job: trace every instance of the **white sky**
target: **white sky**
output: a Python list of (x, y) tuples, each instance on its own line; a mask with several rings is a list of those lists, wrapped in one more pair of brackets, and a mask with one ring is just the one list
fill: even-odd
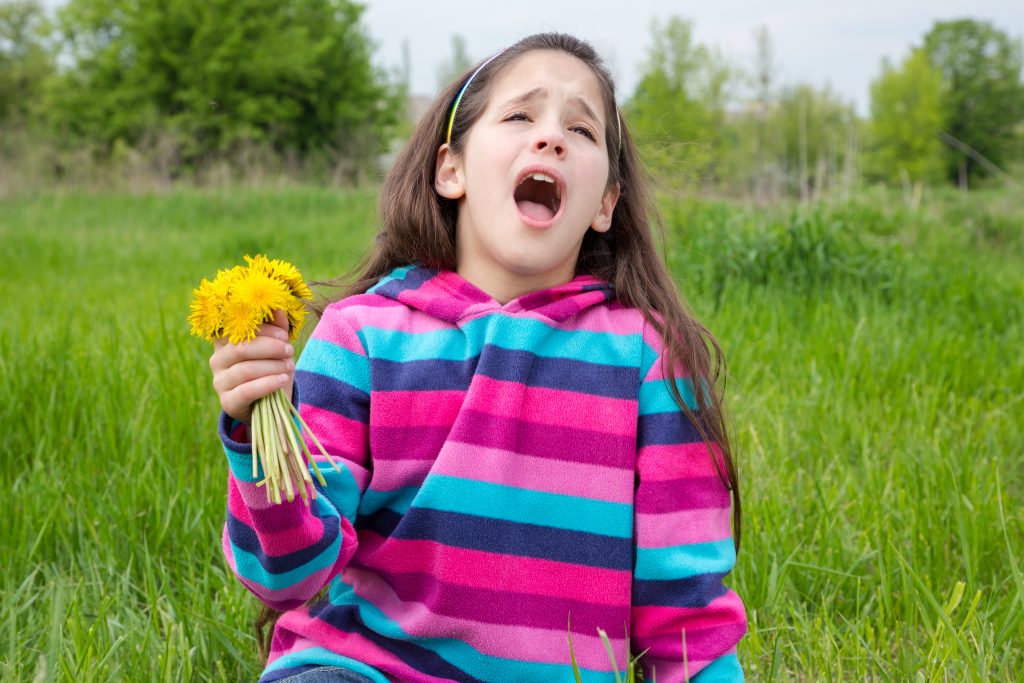
[(592, 43), (610, 64), (621, 100), (633, 92), (650, 40), (652, 20), (678, 15), (693, 21), (696, 41), (719, 48), (726, 56), (749, 68), (754, 54), (754, 29), (766, 24), (772, 37), (779, 83), (809, 82), (819, 86), (829, 83), (845, 99), (854, 101), (860, 114), (868, 113), (870, 81), (878, 75), (883, 55), (898, 61), (922, 38), (936, 20), (970, 18), (988, 20), (1017, 40), (1024, 34), (1024, 0), (700, 0), (652, 0), (571, 2), (567, 0), (509, 0), (499, 3), (464, 0), (362, 0), (366, 7), (362, 22), (376, 42), (375, 64), (396, 71), (402, 63), (402, 42), (408, 40), (412, 65), (412, 92), (432, 96), (438, 91), (438, 67), (450, 58), (452, 35), (463, 35), (471, 58), (478, 60), (531, 33), (554, 30), (571, 33)]

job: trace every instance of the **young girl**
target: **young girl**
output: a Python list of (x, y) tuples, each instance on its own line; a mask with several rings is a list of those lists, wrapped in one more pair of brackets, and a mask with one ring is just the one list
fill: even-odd
[[(222, 405), (221, 433), (229, 465), (229, 501), (222, 546), (230, 565), (245, 586), (278, 615), (262, 681), (453, 681), (564, 682), (573, 680), (569, 637), (583, 681), (614, 681), (613, 664), (598, 633), (605, 631), (619, 669), (640, 652), (646, 681), (741, 680), (735, 649), (746, 628), (743, 603), (721, 583), (736, 561), (729, 514), (739, 501), (721, 407), (716, 343), (684, 309), (649, 232), (655, 215), (609, 74), (590, 45), (564, 34), (528, 36), (472, 70), (439, 97), (419, 126), (380, 191), (382, 225), (375, 246), (343, 298), (325, 307), (298, 363), (293, 365), (283, 313), (247, 345), (218, 344), (210, 363)], [(327, 451), (345, 464), (341, 473), (322, 466), (327, 483), (309, 509), (299, 500), (274, 506), (252, 476), (247, 424), (252, 400), (285, 386)]]

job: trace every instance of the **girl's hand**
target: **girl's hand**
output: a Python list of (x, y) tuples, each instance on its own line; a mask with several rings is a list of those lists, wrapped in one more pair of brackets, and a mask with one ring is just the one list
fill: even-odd
[(289, 322), (283, 309), (276, 309), (273, 322), (261, 325), (255, 338), (242, 344), (231, 344), (224, 337), (214, 341), (215, 350), (209, 362), (213, 375), (213, 384), (225, 413), (245, 424), (250, 424), (253, 402), (282, 388), (290, 402), (294, 377), (294, 348), (288, 340)]

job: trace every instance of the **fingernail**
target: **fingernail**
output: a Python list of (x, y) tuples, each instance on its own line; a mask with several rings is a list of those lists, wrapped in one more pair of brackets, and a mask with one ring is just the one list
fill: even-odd
[(290, 345), (289, 344), (286, 348), (286, 355), (291, 357), (294, 353), (294, 349), (295, 348)]
[(287, 374), (283, 374), (278, 376), (279, 381), (281, 384), (285, 384), (288, 380), (289, 379)]
[(291, 360), (287, 360), (285, 364), (286, 368), (289, 372), (294, 369), (294, 362)]

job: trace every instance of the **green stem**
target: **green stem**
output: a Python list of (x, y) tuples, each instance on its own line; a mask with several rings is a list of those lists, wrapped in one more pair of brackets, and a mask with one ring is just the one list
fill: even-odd
[(322, 454), (330, 463), (336, 471), (341, 472), (340, 468), (332, 457), (329, 455), (308, 425), (302, 418), (299, 413), (290, 402), (286, 402), (289, 408), (301, 424), (301, 426), (310, 436)]

